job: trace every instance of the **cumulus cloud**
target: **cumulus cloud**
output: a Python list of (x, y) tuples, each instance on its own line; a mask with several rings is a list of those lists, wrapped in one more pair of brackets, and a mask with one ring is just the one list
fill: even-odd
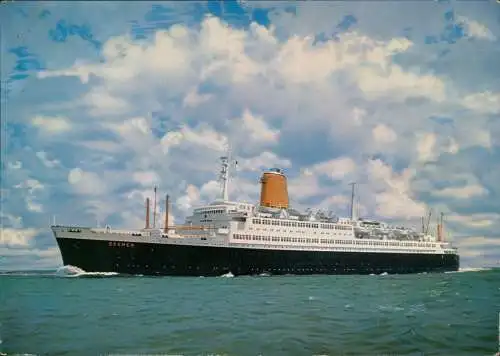
[(259, 116), (254, 116), (249, 110), (245, 110), (242, 117), (243, 125), (250, 135), (250, 139), (256, 142), (274, 143), (278, 140), (279, 134), (278, 130), (274, 130), (270, 128), (263, 118)]
[(22, 168), (22, 162), (18, 161), (14, 161), (16, 162), (7, 162), (7, 167), (12, 170), (16, 170)]
[(28, 179), (14, 186), (14, 188), (19, 189), (23, 191), (24, 199), (27, 210), (39, 213), (43, 212), (43, 207), (40, 203), (36, 202), (37, 197), (39, 192), (44, 191), (45, 187), (42, 183), (35, 179)]
[(476, 93), (465, 96), (463, 100), (463, 105), (467, 108), (476, 111), (489, 114), (496, 114), (500, 113), (500, 93), (494, 93), (490, 91), (483, 91), (485, 92)]
[(47, 152), (41, 151), (37, 152), (36, 151), (36, 155), (47, 168), (53, 168), (59, 165), (60, 165), (60, 161), (56, 159), (52, 160), (48, 158), (48, 156)]
[(429, 161), (434, 159), (436, 154), (436, 136), (432, 133), (427, 133), (420, 136), (418, 140), (417, 147), (418, 160), (422, 161)]
[[(478, 165), (477, 155), (494, 163), (497, 147), (494, 117), (500, 110), (497, 87), (480, 84), (493, 73), (486, 63), (493, 63), (481, 41), (468, 41), (451, 47), (443, 40), (439, 49), (423, 44), (427, 33), (441, 31), (447, 20), (434, 8), (420, 11), (430, 20), (426, 26), (414, 22), (415, 5), (401, 4), (396, 11), (378, 4), (369, 10), (352, 3), (319, 7), (301, 2), (293, 14), (277, 3), (269, 16), (270, 25), (227, 22), (213, 16), (191, 16), (191, 21), (177, 20), (158, 29), (148, 23), (145, 38), (121, 29), (95, 36), (103, 41), (99, 60), (68, 50), (72, 57), (61, 59), (48, 52), (44, 54), (48, 67), (32, 79), (51, 93), (38, 92), (45, 102), (57, 97), (60, 102), (51, 106), (26, 99), (8, 114), (26, 121), (42, 134), (20, 139), (9, 152), (5, 195), (13, 216), (22, 215), (31, 227), (46, 223), (39, 211), (62, 214), (73, 223), (91, 224), (97, 219), (116, 225), (139, 228), (144, 225), (144, 198), (151, 197), (153, 184), (172, 195), (172, 214), (180, 224), (193, 206), (214, 200), (221, 192), (217, 181), (217, 159), (230, 147), (238, 166), (234, 167), (229, 197), (236, 200), (258, 201), (258, 175), (261, 170), (275, 166), (285, 168), (292, 203), (295, 207), (316, 206), (347, 214), (349, 181), (360, 181), (362, 214), (400, 221), (420, 217), (429, 207), (446, 208), (451, 222), (466, 228), (494, 228), (497, 220), (487, 215), (468, 221), (463, 220), (465, 199), (477, 197), (490, 202), (496, 192), (495, 174)], [(452, 22), (462, 24), (468, 37), (494, 41), (492, 22), (460, 10)], [(458, 53), (472, 49), (482, 58), (468, 63), (465, 71), (446, 63), (446, 49)], [(55, 189), (67, 195), (64, 199), (75, 203), (67, 207), (48, 199)], [(461, 79), (470, 68), (479, 73), (473, 83)], [(454, 179), (460, 173), (471, 175), (465, 182)], [(384, 12), (383, 22), (371, 14), (377, 11)], [(349, 27), (341, 18), (351, 16)], [(144, 13), (151, 10), (148, 5), (141, 5)], [(36, 139), (44, 137), (44, 147)], [(245, 8), (258, 5), (250, 1)], [(18, 149), (31, 145), (33, 150)]]
[(101, 179), (97, 173), (91, 172), (86, 172), (79, 168), (71, 169), (68, 175), (68, 181), (72, 186), (77, 194), (86, 195), (100, 195), (105, 193), (107, 189), (106, 183)]
[(66, 117), (56, 117), (58, 116), (53, 117), (37, 115), (32, 120), (32, 124), (34, 125), (44, 132), (53, 133), (60, 133), (68, 131), (71, 129), (71, 125)]
[(29, 246), (33, 239), (39, 232), (37, 229), (27, 228), (29, 229), (3, 228), (1, 230), (1, 237), (0, 244), (4, 247), (25, 247)]
[(241, 160), (238, 162), (237, 169), (239, 171), (245, 171), (245, 170), (254, 172), (261, 171), (266, 169), (275, 167), (282, 168), (287, 168), (291, 166), (291, 161), (287, 159), (280, 158), (275, 154), (268, 151), (264, 151), (257, 156), (246, 159)]
[(476, 185), (469, 185), (461, 187), (448, 187), (441, 190), (435, 191), (433, 194), (437, 196), (450, 198), (455, 199), (468, 199), (476, 196), (480, 196), (486, 194), (487, 192), (485, 188), (479, 185), (475, 184)]
[(382, 144), (389, 144), (397, 140), (397, 135), (395, 131), (388, 126), (383, 124), (377, 124), (372, 130), (372, 134), (375, 141)]
[(327, 176), (332, 179), (341, 179), (348, 176), (356, 169), (356, 165), (354, 161), (346, 156), (339, 158), (316, 164), (310, 167), (310, 174), (322, 174)]
[(496, 223), (500, 222), (500, 215), (491, 213), (492, 214), (480, 214), (460, 215), (456, 214), (447, 216), (447, 221), (456, 222), (469, 227), (478, 228), (485, 228), (492, 227)]
[(483, 24), (477, 21), (472, 20), (464, 16), (457, 16), (457, 22), (461, 24), (466, 28), (467, 34), (471, 37), (487, 40), (494, 41), (496, 40), (496, 36), (494, 36), (492, 32)]
[(373, 179), (373, 187), (375, 191), (376, 211), (379, 215), (397, 218), (412, 219), (424, 216), (426, 208), (425, 204), (414, 199), (410, 181), (415, 177), (415, 170), (411, 169), (406, 169), (399, 173), (393, 171), (392, 167), (379, 160), (373, 160), (368, 162), (367, 171), (369, 177)]

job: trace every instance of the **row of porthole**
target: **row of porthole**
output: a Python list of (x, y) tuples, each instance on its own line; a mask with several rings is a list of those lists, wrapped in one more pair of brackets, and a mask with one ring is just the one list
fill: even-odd
[[(362, 270), (366, 272), (380, 273), (385, 271), (386, 269), (382, 269), (364, 268), (362, 267), (370, 267), (368, 266), (360, 266), (360, 268), (344, 268), (337, 266), (333, 266), (333, 268), (323, 267), (325, 268), (250, 268), (249, 272), (259, 273), (280, 272), (294, 273), (299, 272), (328, 272), (332, 271), (339, 272), (358, 272)], [(149, 265), (142, 266), (140, 265), (127, 265), (128, 268), (144, 268), (148, 269)], [(219, 267), (216, 266), (212, 267), (212, 271), (221, 270), (230, 270), (226, 267)], [(196, 266), (195, 270), (200, 270), (200, 266)], [(409, 271), (406, 269), (398, 271), (401, 272)], [(169, 267), (174, 270), (176, 269), (176, 266)], [(193, 266), (188, 266), (189, 270), (193, 269)], [(167, 266), (163, 265), (163, 269), (167, 269)], [(116, 267), (119, 267), (119, 264), (115, 264)], [(390, 270), (393, 268), (386, 268)], [(239, 272), (242, 269), (238, 269)], [(396, 273), (398, 270), (396, 268)]]

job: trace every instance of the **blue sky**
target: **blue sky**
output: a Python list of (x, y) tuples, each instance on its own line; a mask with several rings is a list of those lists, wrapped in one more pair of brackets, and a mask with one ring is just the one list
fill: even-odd
[(500, 258), (500, 164), (500, 65), (500, 5), (495, 2), (284, 2), (208, 2), (67, 2), (14, 2), (0, 6), (2, 30), (2, 152), (0, 269), (55, 268), (61, 264), (59, 252), (47, 226), (54, 215), (60, 224), (95, 225), (98, 220), (116, 227), (139, 228), (143, 225), (143, 201), (156, 183), (162, 195), (168, 192), (173, 200), (173, 219), (180, 223), (193, 205), (209, 202), (218, 194), (217, 161), (229, 138), (240, 164), (231, 184), (230, 198), (256, 202), (259, 193), (258, 178), (264, 168), (281, 166), (289, 177), (289, 193), (294, 207), (331, 209), (341, 215), (348, 214), (349, 181), (358, 180), (361, 215), (416, 225), (429, 208), (445, 213), (450, 238), (460, 249), (464, 266), (498, 266)]

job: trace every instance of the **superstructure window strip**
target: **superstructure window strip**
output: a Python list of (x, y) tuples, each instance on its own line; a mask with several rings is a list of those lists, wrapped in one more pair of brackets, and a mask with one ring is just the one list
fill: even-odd
[(273, 236), (245, 235), (235, 234), (234, 238), (239, 240), (258, 241), (288, 242), (299, 243), (317, 244), (344, 245), (352, 245), (372, 247), (394, 247), (408, 251), (407, 247), (432, 249), (436, 248), (436, 244), (430, 243), (414, 243), (398, 242), (376, 241), (350, 240), (342, 240), (327, 238), (318, 239), (318, 238), (283, 237)]

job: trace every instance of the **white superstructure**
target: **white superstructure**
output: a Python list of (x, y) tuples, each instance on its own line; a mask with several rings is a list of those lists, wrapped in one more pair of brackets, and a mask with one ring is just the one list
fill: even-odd
[[(457, 254), (456, 249), (443, 240), (441, 228), (438, 224), (438, 237), (427, 232), (419, 232), (414, 229), (391, 225), (379, 221), (356, 218), (353, 213), (350, 218), (339, 217), (321, 212), (312, 212), (302, 213), (290, 208), (280, 208), (230, 201), (228, 195), (229, 169), (232, 163), (229, 157), (222, 157), (222, 166), (220, 174), (221, 186), (221, 197), (212, 203), (195, 208), (183, 225), (170, 227), (163, 229), (148, 228), (135, 231), (92, 228), (52, 226), (56, 237), (65, 238), (81, 238), (106, 241), (110, 244), (122, 244), (147, 243), (240, 248), (297, 250), (387, 253), (435, 254)], [(282, 174), (280, 170), (274, 169), (268, 172), (275, 174)], [(353, 212), (354, 190), (350, 209)]]

